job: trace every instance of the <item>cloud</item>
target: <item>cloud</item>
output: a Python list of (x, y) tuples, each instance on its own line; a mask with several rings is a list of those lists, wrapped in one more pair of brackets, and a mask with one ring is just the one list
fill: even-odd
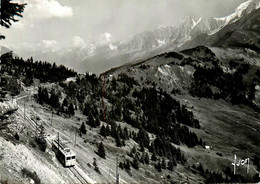
[(85, 48), (86, 46), (86, 41), (85, 41), (79, 36), (75, 36), (74, 35), (73, 40), (74, 47), (81, 48)]
[(42, 43), (44, 47), (49, 48), (56, 46), (57, 42), (58, 41), (52, 40), (42, 40), (41, 43)]
[(104, 32), (106, 33), (101, 34), (98, 39), (97, 42), (98, 45), (107, 45), (112, 42), (112, 35), (110, 33)]
[(24, 22), (23, 24), (20, 20), (20, 22), (15, 22), (13, 25), (14, 29), (15, 28), (21, 29), (24, 28)]
[(111, 34), (106, 32), (107, 33), (103, 33), (101, 36), (104, 40), (108, 42), (111, 41), (111, 36), (112, 38)]
[(27, 12), (29, 17), (34, 18), (60, 18), (69, 17), (73, 16), (73, 10), (71, 7), (67, 6), (63, 6), (56, 0), (27, 0), (27, 4), (28, 3), (25, 9), (25, 13)]

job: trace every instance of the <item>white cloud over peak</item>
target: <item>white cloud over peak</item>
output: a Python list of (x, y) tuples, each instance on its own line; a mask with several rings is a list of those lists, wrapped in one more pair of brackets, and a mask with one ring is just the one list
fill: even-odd
[(25, 13), (28, 12), (28, 16), (32, 18), (60, 18), (69, 17), (73, 16), (73, 10), (71, 7), (67, 6), (63, 6), (56, 0), (27, 0), (28, 5), (27, 3), (25, 10)]
[(106, 33), (102, 33), (99, 37), (97, 41), (96, 41), (98, 45), (107, 45), (112, 42), (112, 35), (110, 33), (104, 32)]
[(81, 48), (85, 48), (86, 46), (86, 41), (85, 41), (79, 36), (75, 36), (74, 35), (73, 40), (74, 47)]
[(111, 36), (112, 38), (111, 34), (106, 32), (107, 33), (103, 33), (101, 36), (104, 40), (108, 42), (111, 41)]

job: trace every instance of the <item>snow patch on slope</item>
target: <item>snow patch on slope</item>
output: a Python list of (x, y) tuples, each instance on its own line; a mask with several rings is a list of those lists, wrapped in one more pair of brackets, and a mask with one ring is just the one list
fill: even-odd
[(160, 48), (161, 46), (166, 44), (166, 41), (165, 40), (161, 40), (157, 39), (157, 41), (159, 45)]
[(197, 22), (193, 19), (192, 18), (193, 22), (193, 26), (190, 28), (192, 29), (197, 25), (199, 24), (202, 19), (203, 18), (199, 18), (199, 20)]
[(109, 47), (112, 51), (117, 49), (117, 47), (112, 44), (109, 44)]
[(158, 67), (158, 70), (162, 75), (167, 76), (168, 76), (168, 73), (160, 67)]

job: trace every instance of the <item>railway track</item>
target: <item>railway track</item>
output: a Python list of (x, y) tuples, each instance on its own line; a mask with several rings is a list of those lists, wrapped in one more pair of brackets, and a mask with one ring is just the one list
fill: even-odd
[[(39, 130), (38, 126), (39, 128), (39, 125), (28, 117), (26, 114), (24, 117), (24, 113), (20, 108), (20, 106), (16, 112), (18, 116), (21, 116), (19, 117), (24, 119), (23, 120), (28, 122), (34, 130), (38, 131)], [(45, 137), (48, 144), (50, 145), (48, 145), (51, 149), (51, 141)]]
[[(25, 119), (28, 123), (29, 121), (29, 124), (33, 127), (31, 128), (36, 129), (36, 125), (35, 122), (32, 121), (29, 117), (25, 115)], [(17, 111), (16, 110), (17, 114), (21, 117), (19, 118), (24, 118), (24, 114), (22, 113), (24, 113), (20, 108), (20, 106)]]
[(69, 167), (69, 169), (80, 182), (82, 184), (88, 184), (88, 183), (84, 177), (79, 173), (75, 167), (76, 166), (72, 167)]
[[(38, 131), (39, 125), (28, 116), (25, 114), (24, 113), (24, 112), (20, 107), (18, 104), (18, 110), (17, 108), (16, 114), (24, 121), (30, 124), (30, 125), (34, 130)], [(90, 181), (90, 182), (87, 181), (83, 175), (82, 177), (82, 174), (78, 171), (76, 166), (72, 166), (74, 167), (69, 167), (69, 169), (78, 180), (81, 184), (97, 183), (90, 178), (86, 178), (91, 180)], [(48, 144), (47, 144), (50, 149), (51, 147), (51, 142), (46, 136), (46, 140)]]

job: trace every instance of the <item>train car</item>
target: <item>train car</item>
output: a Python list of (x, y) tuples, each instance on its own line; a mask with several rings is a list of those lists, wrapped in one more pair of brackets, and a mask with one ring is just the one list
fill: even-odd
[(60, 143), (56, 140), (54, 142), (53, 140), (52, 147), (53, 151), (55, 152), (56, 156), (61, 163), (66, 167), (70, 167), (75, 165), (76, 161), (76, 156), (74, 152), (69, 148), (66, 147)]

